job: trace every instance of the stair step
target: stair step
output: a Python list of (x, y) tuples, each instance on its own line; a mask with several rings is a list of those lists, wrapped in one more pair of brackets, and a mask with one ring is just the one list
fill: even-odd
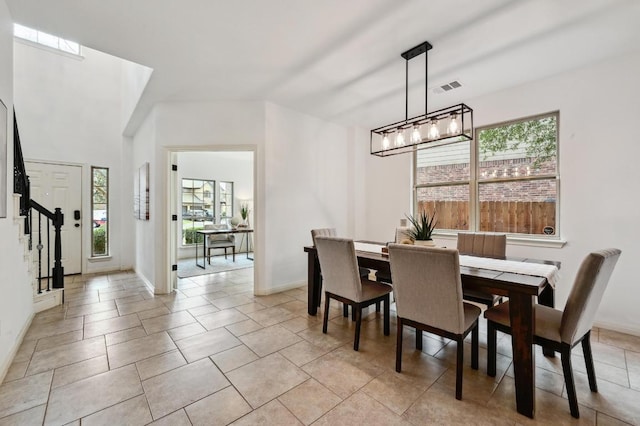
[(53, 289), (49, 291), (46, 290), (39, 294), (34, 294), (34, 309), (35, 313), (37, 313), (51, 308), (62, 304), (63, 296), (64, 289)]

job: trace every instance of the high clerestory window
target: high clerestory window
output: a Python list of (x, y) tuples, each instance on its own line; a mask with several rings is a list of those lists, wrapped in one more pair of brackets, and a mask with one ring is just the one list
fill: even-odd
[(558, 145), (558, 124), (559, 114), (556, 112), (478, 128), (473, 140), (417, 151), (415, 158), (415, 204), (418, 211), (425, 209), (431, 214), (435, 211), (438, 219), (437, 229), (497, 232), (521, 235), (559, 237), (557, 218), (559, 194)]
[(14, 36), (34, 43), (74, 55), (80, 56), (80, 44), (69, 40), (24, 26), (18, 24), (14, 24)]

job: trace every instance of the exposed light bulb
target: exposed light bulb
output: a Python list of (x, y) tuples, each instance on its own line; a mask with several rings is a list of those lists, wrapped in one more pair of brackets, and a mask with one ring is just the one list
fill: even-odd
[(414, 126), (411, 137), (411, 142), (413, 143), (417, 143), (421, 142), (422, 138), (419, 130), (419, 126), (417, 125), (415, 126)]
[(429, 131), (429, 137), (432, 139), (436, 139), (440, 137), (440, 133), (438, 127), (438, 121), (436, 121), (432, 123)]
[(398, 147), (403, 146), (405, 145), (404, 132), (401, 130), (400, 130), (397, 135), (395, 141), (395, 146)]
[(387, 133), (385, 133), (382, 140), (382, 148), (385, 150), (389, 148), (390, 147), (390, 143), (389, 138)]
[(459, 129), (457, 120), (457, 116), (456, 114), (452, 114), (450, 119), (449, 128), (449, 132), (450, 134), (454, 134), (458, 133), (458, 129)]

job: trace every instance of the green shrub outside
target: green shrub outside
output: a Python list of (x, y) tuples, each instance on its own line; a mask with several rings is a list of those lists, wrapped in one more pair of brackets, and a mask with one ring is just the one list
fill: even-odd
[(200, 228), (195, 228), (183, 230), (183, 234), (185, 243), (186, 245), (190, 244), (194, 244), (196, 241), (194, 238), (198, 238), (197, 239), (197, 243), (202, 243), (203, 241), (203, 235), (201, 234), (196, 234), (196, 231), (199, 230), (203, 229), (203, 227), (198, 227)]
[(106, 226), (100, 226), (102, 227), (93, 228), (93, 255), (107, 255)]

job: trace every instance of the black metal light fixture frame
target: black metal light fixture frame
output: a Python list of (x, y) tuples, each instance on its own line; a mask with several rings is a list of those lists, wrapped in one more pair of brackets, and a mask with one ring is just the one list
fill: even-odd
[[(427, 52), (432, 49), (432, 45), (426, 41), (400, 54), (406, 61), (405, 88), (405, 119), (401, 121), (387, 125), (371, 130), (371, 138), (370, 142), (371, 154), (384, 157), (457, 142), (472, 139), (473, 135), (473, 110), (465, 104), (459, 104), (428, 113), (427, 105), (428, 91), (428, 57)], [(425, 55), (425, 113), (412, 118), (408, 118), (408, 70), (409, 60), (424, 53)]]

